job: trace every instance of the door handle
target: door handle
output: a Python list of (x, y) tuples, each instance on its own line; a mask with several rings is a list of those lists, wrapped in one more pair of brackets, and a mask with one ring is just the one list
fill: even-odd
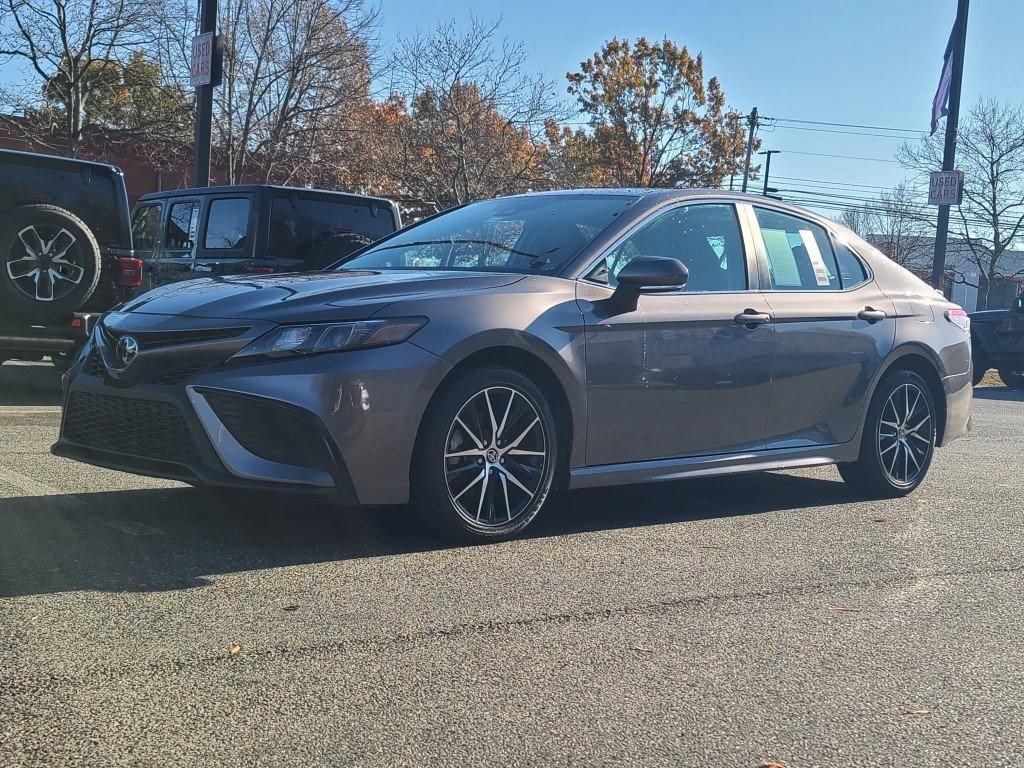
[(741, 313), (734, 316), (734, 319), (737, 324), (743, 325), (751, 329), (759, 325), (770, 323), (772, 320), (772, 315), (765, 313), (761, 313), (749, 308), (747, 308)]
[(887, 318), (888, 316), (886, 312), (882, 310), (877, 310), (870, 307), (866, 307), (858, 313), (858, 318), (866, 321), (870, 323), (874, 323)]

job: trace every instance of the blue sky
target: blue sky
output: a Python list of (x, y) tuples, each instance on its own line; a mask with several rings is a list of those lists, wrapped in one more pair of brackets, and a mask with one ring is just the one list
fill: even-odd
[[(532, 68), (563, 85), (564, 75), (611, 37), (666, 36), (704, 54), (706, 72), (719, 75), (730, 104), (745, 113), (755, 104), (763, 115), (797, 119), (888, 126), (927, 131), (930, 105), (956, 4), (955, 0), (676, 0), (672, 2), (625, 2), (618, 0), (517, 0), (513, 2), (455, 2), (451, 0), (380, 0), (382, 21), (380, 40), (385, 49), (396, 34), (428, 29), (442, 19), (466, 20), (471, 13), (489, 21), (501, 15), (505, 36), (524, 41)], [(851, 185), (850, 190), (890, 186), (906, 175), (895, 163), (795, 154), (799, 152), (891, 159), (900, 140), (777, 128), (762, 135), (765, 148), (784, 150), (773, 159), (772, 176), (823, 180)], [(981, 94), (1016, 102), (1024, 100), (1024, 61), (1018, 50), (1024, 25), (1024, 3), (1019, 0), (975, 0), (971, 11), (964, 80), (964, 103), (969, 106)], [(10, 66), (0, 70), (0, 79), (13, 75)]]
[[(510, 3), (431, 0), (383, 0), (381, 40), (384, 44), (396, 34), (429, 28), (441, 18), (465, 19), (471, 12), (487, 20), (501, 15), (506, 36), (524, 41), (533, 68), (563, 84), (565, 74), (612, 36), (670, 38), (704, 54), (706, 72), (719, 75), (730, 104), (745, 113), (754, 105), (766, 116), (928, 130), (931, 100), (938, 80), (943, 52), (956, 10), (956, 0), (676, 0), (672, 2), (623, 2), (619, 0), (520, 0)], [(772, 160), (772, 175), (863, 185), (863, 193), (850, 186), (852, 194), (871, 194), (870, 186), (892, 186), (907, 174), (896, 163), (796, 155), (794, 151), (891, 159), (901, 142), (896, 139), (778, 129), (762, 135), (765, 148), (784, 150)], [(1019, 50), (1024, 24), (1024, 3), (1019, 0), (974, 0), (969, 21), (963, 97), (966, 106), (983, 94), (1015, 102), (1024, 100), (1024, 65)]]

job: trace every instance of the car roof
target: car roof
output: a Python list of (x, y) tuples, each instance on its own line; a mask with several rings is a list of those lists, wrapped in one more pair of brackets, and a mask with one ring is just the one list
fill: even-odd
[(784, 200), (751, 193), (746, 193), (717, 188), (579, 188), (522, 193), (511, 197), (574, 195), (624, 195), (634, 197), (642, 207), (648, 209), (655, 208), (666, 202), (705, 199), (711, 198), (772, 208), (810, 219), (825, 226), (835, 229), (846, 229), (834, 219)]
[(361, 203), (374, 202), (389, 206), (394, 203), (385, 198), (344, 191), (327, 190), (301, 187), (294, 187), (264, 184), (254, 185), (217, 185), (206, 187), (190, 187), (147, 193), (140, 198), (139, 202), (174, 197), (211, 195), (215, 194), (220, 195), (232, 193), (244, 194), (263, 190), (276, 191), (286, 193), (309, 193), (344, 198), (348, 198)]
[(63, 165), (61, 166), (87, 167), (119, 175), (123, 173), (120, 168), (112, 164), (48, 154), (0, 148), (0, 160), (8, 160), (16, 162), (34, 163), (52, 166)]

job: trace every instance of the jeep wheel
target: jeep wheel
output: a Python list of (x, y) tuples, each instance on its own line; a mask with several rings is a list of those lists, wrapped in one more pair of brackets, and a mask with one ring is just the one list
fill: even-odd
[(99, 247), (92, 233), (81, 219), (58, 207), (40, 204), (18, 207), (0, 215), (0, 290), (4, 314), (22, 320), (43, 323), (60, 321), (79, 308), (91, 297), (99, 281), (101, 262)]
[(1009, 369), (1001, 368), (998, 372), (1005, 386), (1014, 390), (1024, 390), (1024, 369)]

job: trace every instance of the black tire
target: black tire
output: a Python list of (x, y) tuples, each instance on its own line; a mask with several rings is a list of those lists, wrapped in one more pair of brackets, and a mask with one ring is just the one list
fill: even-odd
[[(101, 254), (96, 239), (85, 223), (72, 213), (55, 206), (39, 204), (18, 207), (0, 215), (0, 304), (5, 317), (39, 323), (59, 322), (84, 305), (97, 289), (101, 268)], [(31, 276), (41, 265), (47, 267), (43, 279)]]
[[(889, 374), (880, 382), (870, 404), (864, 426), (859, 457), (856, 461), (837, 465), (841, 476), (851, 489), (866, 498), (893, 498), (907, 495), (919, 485), (927, 474), (934, 454), (936, 435), (936, 408), (927, 384), (917, 373), (907, 370), (898, 370)], [(906, 428), (921, 425), (912, 435), (897, 426), (901, 421)], [(908, 410), (911, 416), (901, 419), (902, 412)]]
[(1006, 369), (1002, 368), (998, 370), (999, 375), (1006, 387), (1015, 390), (1024, 390), (1024, 369)]
[[(537, 517), (551, 493), (560, 445), (555, 421), (546, 395), (523, 373), (506, 367), (490, 366), (469, 372), (434, 403), (426, 416), (417, 444), (412, 477), (412, 501), (419, 521), (431, 533), (464, 541), (487, 542), (506, 540), (519, 534)], [(494, 415), (493, 422), (487, 410), (487, 398)]]
[(978, 386), (983, 379), (989, 368), (988, 358), (980, 348), (976, 347), (973, 351), (973, 365), (972, 382), (974, 386)]

